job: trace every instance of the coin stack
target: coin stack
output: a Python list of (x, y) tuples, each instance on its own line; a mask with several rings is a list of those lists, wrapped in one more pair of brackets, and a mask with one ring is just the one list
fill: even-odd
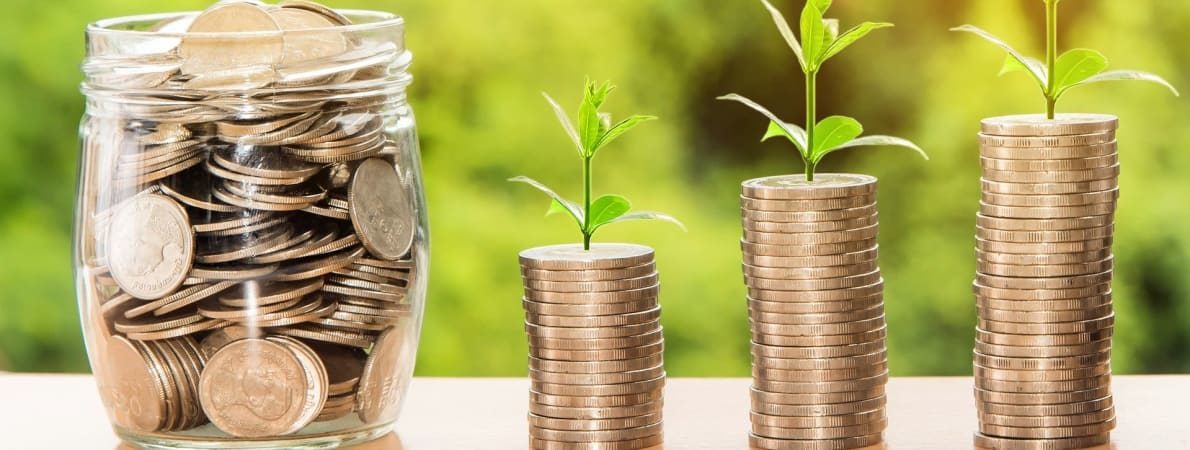
[[(92, 358), (105, 403), (118, 427), (135, 433), (191, 430), (210, 421), (222, 432), (235, 437), (263, 438), (297, 433), (311, 423), (352, 416), (359, 423), (377, 424), (395, 419), (400, 393), (413, 365), (408, 349), (416, 343), (415, 281), (419, 266), (415, 242), (418, 219), (410, 167), (414, 142), (400, 138), (389, 96), (382, 88), (395, 82), (388, 70), (402, 68), (408, 54), (391, 43), (369, 44), (335, 30), (352, 22), (331, 9), (302, 0), (290, 0), (276, 6), (244, 1), (223, 1), (200, 14), (167, 19), (154, 30), (186, 33), (161, 54), (138, 59), (92, 58), (85, 66), (89, 111), (83, 127), (86, 164), (82, 197), (83, 255), (89, 333), (99, 338)], [(222, 32), (261, 32), (232, 39)]]
[(805, 449), (857, 449), (881, 443), (886, 426), (885, 391), (888, 375), (882, 277), (878, 268), (876, 179), (865, 175), (821, 174), (812, 183), (800, 176), (769, 177), (745, 182), (741, 199), (743, 218), (743, 263), (752, 331), (753, 383), (751, 394), (751, 446), (768, 450)]
[(662, 443), (662, 398), (665, 381), (662, 328), (660, 323), (659, 282), (652, 248), (622, 244), (593, 244), (589, 251), (576, 244), (535, 248), (520, 253), (524, 290), (531, 387), (528, 419), (531, 448), (546, 450), (612, 449), (627, 450), (648, 448)]
[(1064, 115), (1053, 121), (1041, 116), (1009, 116), (984, 120), (980, 136), (983, 179), (977, 234), (978, 271), (974, 285), (979, 317), (974, 355), (975, 389), (979, 414), (979, 432), (975, 437), (976, 447), (996, 449), (1080, 449), (1108, 443), (1116, 422), (1110, 386), (1110, 355), (1114, 318), (1111, 287), (1113, 264), (1112, 246), (1120, 169), (1115, 134), (1118, 124), (1116, 117), (1097, 115)]

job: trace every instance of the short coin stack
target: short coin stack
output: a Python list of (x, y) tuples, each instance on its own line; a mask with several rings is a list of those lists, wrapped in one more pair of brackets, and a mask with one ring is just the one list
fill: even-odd
[(526, 331), (528, 336), (531, 388), (528, 421), (532, 449), (579, 449), (628, 450), (648, 448), (662, 443), (662, 397), (665, 380), (662, 328), (660, 324), (659, 283), (652, 248), (621, 244), (593, 244), (589, 252), (576, 245), (541, 247), (521, 252), (520, 260), (525, 290)]
[(857, 449), (881, 443), (886, 425), (885, 390), (888, 374), (882, 276), (878, 268), (876, 178), (861, 175), (821, 174), (812, 183), (800, 176), (770, 177), (743, 183), (743, 263), (752, 331), (753, 376), (751, 446), (768, 450), (807, 449)]
[(978, 273), (974, 284), (979, 316), (974, 358), (979, 427), (975, 446), (996, 449), (1079, 449), (1107, 443), (1116, 421), (1110, 387), (1110, 354), (1114, 320), (1111, 285), (1113, 264), (1112, 245), (1118, 188), (1119, 164), (1115, 134), (1118, 123), (1116, 117), (1095, 115), (1066, 115), (1052, 121), (1040, 116), (1010, 116), (984, 120), (981, 134), (982, 194), (977, 232)]

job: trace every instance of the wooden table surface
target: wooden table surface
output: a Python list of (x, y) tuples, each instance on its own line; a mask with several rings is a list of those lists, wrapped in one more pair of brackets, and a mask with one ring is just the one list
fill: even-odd
[[(358, 450), (522, 450), (527, 448), (526, 411), (528, 382), (524, 379), (463, 379), (417, 378), (413, 383), (395, 434)], [(121, 449), (120, 444), (109, 428), (90, 376), (0, 374), (0, 450), (56, 450)], [(970, 378), (894, 378), (889, 386), (887, 449), (948, 450), (970, 448), (975, 420)], [(747, 448), (749, 379), (678, 379), (669, 380), (665, 395), (666, 450), (729, 450)], [(1190, 450), (1190, 376), (1119, 376), (1113, 382), (1119, 425), (1113, 436), (1113, 448), (1121, 450)]]

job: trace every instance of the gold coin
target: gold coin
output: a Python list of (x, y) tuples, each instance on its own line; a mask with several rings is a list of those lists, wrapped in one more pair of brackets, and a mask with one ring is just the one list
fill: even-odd
[(877, 260), (880, 246), (876, 245), (871, 248), (856, 252), (837, 255), (815, 256), (795, 256), (791, 257), (755, 255), (746, 253), (743, 254), (743, 260), (745, 264), (757, 267), (776, 268), (805, 268), (832, 267), (854, 265)]
[(603, 292), (615, 292), (645, 288), (658, 285), (659, 275), (655, 272), (651, 274), (637, 278), (603, 281), (571, 282), (543, 281), (525, 278), (523, 280), (523, 284), (526, 289), (545, 292), (580, 293)]
[(1106, 316), (1112, 312), (1112, 308), (1110, 304), (1074, 310), (1056, 311), (1009, 311), (989, 308), (979, 305), (977, 309), (979, 317), (989, 320), (1005, 322), (1032, 323), (1078, 322)]
[(1087, 206), (1095, 204), (1114, 203), (1119, 199), (1119, 188), (1110, 190), (1071, 194), (1049, 195), (1020, 195), (983, 193), (982, 201), (990, 205), (1012, 207), (1066, 207)]
[(1060, 416), (1023, 417), (982, 413), (979, 416), (981, 423), (1001, 426), (1029, 428), (1067, 427), (1089, 425), (1105, 422), (1116, 415), (1114, 407), (1109, 406), (1109, 408), (1088, 413)]
[(1115, 428), (1117, 420), (1113, 417), (1104, 422), (1096, 424), (1078, 426), (1033, 428), (1010, 427), (981, 423), (979, 428), (981, 433), (991, 435), (1025, 439), (1048, 439), (1093, 436), (1109, 432)]
[(591, 245), (591, 250), (583, 250), (582, 245), (562, 245), (529, 249), (519, 253), (521, 267), (532, 269), (553, 270), (579, 270), (620, 269), (652, 263), (654, 258), (654, 253), (652, 249), (644, 246), (625, 244), (601, 244), (597, 243)]
[(876, 244), (876, 239), (868, 239), (859, 241), (851, 241), (842, 243), (814, 245), (776, 245), (756, 244), (741, 240), (741, 249), (746, 254), (766, 256), (779, 256), (788, 257), (837, 255), (857, 252), (874, 248)]
[(1081, 288), (1111, 282), (1113, 274), (1110, 270), (1092, 274), (1066, 277), (1044, 278), (1020, 278), (1004, 277), (982, 274), (977, 274), (976, 283), (982, 286), (1005, 289), (1058, 289)]
[(744, 230), (743, 239), (748, 242), (759, 244), (778, 245), (808, 245), (831, 244), (872, 239), (876, 238), (878, 233), (878, 225), (871, 225), (866, 227), (839, 231), (804, 233), (773, 233)]
[(1064, 183), (1085, 182), (1115, 178), (1120, 175), (1120, 166), (1117, 164), (1112, 166), (1092, 169), (1047, 172), (1004, 171), (984, 168), (982, 172), (982, 178), (991, 181), (1013, 183)]
[(818, 222), (775, 222), (748, 220), (742, 220), (742, 226), (744, 230), (771, 233), (808, 233), (831, 232), (862, 228), (878, 224), (878, 214), (834, 221)]
[(633, 302), (584, 304), (568, 304), (544, 303), (527, 300), (521, 301), (527, 314), (576, 317), (580, 318), (604, 316), (611, 316), (635, 313), (652, 309), (658, 306), (656, 297)]
[(1017, 115), (988, 118), (981, 121), (981, 130), (983, 134), (999, 136), (1021, 136), (1025, 137), (1046, 136), (1068, 136), (1101, 133), (1117, 130), (1119, 123), (1118, 117), (1109, 115), (1089, 114), (1059, 114), (1053, 120), (1046, 116), (1037, 114)]
[(868, 297), (864, 297), (846, 301), (796, 303), (792, 302), (777, 302), (749, 299), (748, 306), (750, 311), (785, 314), (813, 314), (836, 313), (866, 309), (883, 304), (883, 295), (877, 294)]
[(542, 303), (568, 305), (608, 305), (638, 302), (643, 301), (657, 301), (660, 290), (658, 285), (638, 289), (615, 292), (574, 292), (570, 293), (539, 291), (531, 289), (525, 289), (523, 299)]
[(1114, 266), (1114, 258), (1108, 258), (1103, 260), (1082, 263), (1041, 266), (1021, 266), (1015, 265), (993, 264), (980, 261), (978, 265), (979, 272), (990, 275), (1006, 277), (1037, 278), (1066, 277), (1087, 275), (1112, 270)]
[(541, 416), (530, 413), (528, 417), (529, 425), (533, 427), (564, 431), (586, 431), (619, 430), (639, 427), (661, 422), (662, 416), (660, 412), (638, 416), (610, 419), (559, 419)]
[(658, 325), (655, 329), (651, 329), (645, 333), (633, 336), (591, 339), (561, 338), (548, 338), (529, 335), (528, 340), (530, 347), (543, 349), (564, 350), (598, 350), (631, 348), (654, 344), (663, 341), (663, 330)]
[(768, 415), (755, 412), (750, 413), (751, 423), (767, 427), (790, 428), (833, 428), (853, 426), (869, 423), (879, 420), (885, 420), (885, 409), (875, 409), (868, 411), (843, 415), (796, 417)]
[(872, 273), (880, 268), (875, 260), (848, 265), (833, 265), (833, 267), (799, 268), (782, 268), (758, 267), (758, 265), (744, 264), (744, 276), (770, 280), (808, 280), (839, 279), (839, 277), (849, 277)]
[(291, 428), (282, 434), (290, 434), (295, 433), (314, 421), (324, 409), (328, 393), (328, 376), (324, 364), (312, 350), (302, 342), (287, 336), (271, 336), (265, 339), (280, 344), (292, 353), (301, 363), (310, 387), (306, 393), (309, 398), (314, 399), (311, 403), (302, 407), (301, 414)]
[(626, 418), (657, 413), (661, 411), (662, 402), (661, 400), (643, 404), (614, 407), (571, 407), (551, 406), (530, 402), (529, 409), (530, 414), (559, 419), (573, 419), (596, 420)]
[(279, 32), (280, 28), (274, 19), (260, 6), (247, 2), (228, 2), (213, 6), (195, 18), (177, 50), (183, 61), (181, 69), (186, 74), (201, 74), (214, 71), (247, 66), (276, 64), (281, 59), (284, 42), (280, 33), (255, 33), (250, 37), (230, 35), (224, 33), (257, 32)]
[[(211, 358), (203, 372), (199, 387), (202, 407), (207, 416), (220, 430), (237, 437), (260, 437), (277, 436), (295, 431), (305, 425), (302, 421), (310, 410), (320, 411), (326, 395), (309, 395), (311, 391), (317, 391), (319, 386), (310, 379), (303, 360), (295, 353), (272, 341), (248, 338), (237, 341), (224, 347)], [(274, 394), (261, 400), (242, 389), (250, 385), (268, 387)]]
[(521, 267), (521, 274), (526, 279), (556, 282), (587, 282), (620, 280), (644, 277), (656, 273), (656, 267), (654, 263), (648, 263), (640, 265), (621, 269), (566, 270), (546, 270)]
[(1036, 172), (1064, 171), (1085, 170), (1112, 166), (1119, 163), (1119, 157), (1117, 153), (1112, 153), (1107, 155), (1073, 159), (1033, 160), (1002, 159), (986, 157), (981, 157), (981, 166), (986, 169), (1005, 171)]
[[(532, 381), (557, 384), (584, 385), (600, 385), (628, 383), (651, 380), (662, 376), (665, 374), (663, 365), (634, 371), (590, 374), (572, 373), (560, 373), (541, 371), (530, 367), (529, 374)], [(552, 417), (567, 418), (570, 416), (556, 416), (542, 411), (531, 411), (538, 414)]]
[(978, 319), (978, 326), (983, 329), (995, 333), (1002, 333), (1028, 335), (1061, 334), (1085, 333), (1110, 328), (1114, 325), (1114, 313), (1104, 317), (1077, 322), (1041, 323), (1024, 323), (1004, 322), (982, 319)]
[(116, 336), (106, 340), (104, 359), (107, 363), (97, 372), (97, 379), (101, 396), (110, 418), (118, 425), (129, 429), (147, 432), (159, 431), (165, 425), (167, 409), (165, 388), (159, 380), (149, 361), (133, 343), (122, 337)]
[(840, 450), (865, 448), (878, 445), (883, 441), (883, 434), (879, 433), (867, 435), (834, 439), (806, 440), (793, 440), (768, 438), (749, 433), (749, 444), (752, 448), (762, 450)]
[(401, 388), (400, 371), (395, 369), (403, 356), (408, 353), (403, 349), (408, 345), (404, 341), (400, 328), (392, 327), (378, 336), (362, 371), (356, 403), (361, 419), (367, 423), (383, 423), (395, 419), (400, 404)]
[(992, 369), (978, 366), (974, 366), (975, 377), (990, 380), (1021, 382), (1038, 382), (1065, 381), (1097, 377), (1110, 372), (1110, 365), (1105, 364), (1096, 366), (1074, 369), (1058, 370), (1036, 371), (1001, 369)]
[(1117, 207), (1116, 201), (1088, 205), (1060, 207), (1025, 207), (997, 206), (981, 201), (980, 206), (980, 213), (989, 216), (1005, 218), (1034, 219), (1076, 218), (1092, 216), (1113, 215)]
[(984, 402), (976, 402), (977, 408), (981, 414), (989, 414), (1006, 415), (1020, 417), (1049, 417), (1066, 416), (1078, 414), (1085, 414), (1114, 406), (1112, 396), (1108, 396), (1098, 399), (1061, 404), (1023, 405), (1003, 404)]
[(1017, 266), (1033, 266), (1077, 264), (1089, 261), (1100, 261), (1113, 256), (1110, 248), (1106, 248), (1078, 253), (1036, 254), (1012, 254), (992, 252), (986, 252), (976, 249), (977, 261), (993, 264), (1001, 264)]
[(988, 391), (977, 388), (975, 390), (977, 404), (983, 402), (1022, 406), (1028, 405), (1047, 406), (1070, 404), (1095, 400), (1109, 396), (1111, 392), (1110, 386), (1101, 386), (1096, 388), (1082, 391), (1070, 392), (1038, 393), (1009, 393)]
[(1090, 332), (1046, 335), (1018, 335), (987, 332), (981, 329), (976, 329), (977, 337), (980, 341), (998, 345), (1031, 346), (1074, 345), (1087, 343), (1110, 338), (1113, 334), (1113, 328), (1108, 327)]
[(754, 435), (776, 439), (809, 440), (836, 439), (852, 438), (880, 433), (887, 429), (887, 419), (881, 417), (866, 423), (850, 426), (823, 428), (784, 428), (761, 425), (753, 421), (751, 430)]
[(537, 371), (571, 374), (593, 374), (616, 373), (638, 371), (661, 365), (664, 361), (661, 352), (633, 359), (600, 361), (556, 361), (536, 358), (532, 356), (529, 357), (529, 367)]
[(754, 385), (756, 389), (772, 393), (795, 394), (807, 394), (816, 395), (846, 393), (869, 390), (886, 384), (888, 379), (888, 372), (886, 370), (878, 375), (868, 377), (837, 381), (790, 382), (771, 380), (764, 378), (754, 378)]
[(759, 399), (780, 395), (782, 394), (769, 394), (752, 390), (751, 407), (754, 413), (788, 418), (797, 417), (803, 418), (840, 416), (857, 414), (874, 410), (884, 410), (887, 400), (883, 394), (869, 399), (850, 402), (800, 405), (792, 404), (769, 403)]
[(663, 376), (650, 380), (618, 384), (604, 385), (580, 385), (560, 384), (531, 381), (531, 391), (555, 395), (578, 396), (607, 396), (624, 395), (644, 393), (662, 389), (666, 383)]
[(560, 350), (530, 347), (529, 352), (530, 356), (547, 360), (562, 361), (612, 361), (629, 360), (662, 353), (664, 348), (663, 342), (658, 342), (637, 347), (632, 347), (621, 349), (581, 350)]
[(752, 321), (752, 329), (756, 333), (779, 336), (804, 337), (816, 337), (836, 335), (853, 335), (859, 333), (869, 332), (884, 327), (885, 323), (885, 316), (881, 314), (873, 318), (839, 323), (790, 325), (786, 324), (772, 324)]
[(1041, 301), (1077, 299), (1107, 294), (1111, 292), (1111, 286), (1107, 282), (1086, 287), (1061, 289), (1016, 289), (994, 288), (981, 285), (977, 282), (972, 285), (976, 295), (984, 298), (1025, 301)]
[(977, 225), (982, 228), (1010, 231), (1058, 231), (1106, 227), (1115, 223), (1112, 216), (1099, 216), (1072, 218), (1046, 219), (1033, 219), (1001, 218), (978, 214), (977, 219)]
[(1068, 300), (1039, 300), (1029, 301), (992, 299), (976, 296), (977, 306), (995, 310), (1035, 313), (1056, 312), (1060, 314), (1068, 311), (1083, 310), (1112, 304), (1112, 295), (1108, 294)]
[(1008, 183), (985, 180), (981, 180), (982, 193), (1022, 195), (1060, 195), (1102, 191), (1115, 189), (1119, 188), (1119, 178), (1084, 182), (1060, 183)]
[(1031, 148), (1054, 147), (1077, 147), (1108, 143), (1115, 141), (1115, 130), (1097, 133), (1068, 136), (1040, 136), (1010, 137), (979, 134), (980, 146), (1023, 148), (1022, 152), (1027, 152)]
[(867, 286), (882, 280), (881, 273), (878, 268), (870, 272), (862, 274), (835, 278), (813, 279), (776, 279), (762, 278), (751, 276), (745, 277), (745, 283), (748, 288), (772, 291), (826, 291), (847, 289)]
[(572, 327), (587, 328), (610, 327), (633, 325), (658, 320), (661, 314), (661, 307), (657, 306), (648, 310), (617, 315), (591, 316), (553, 316), (530, 313), (526, 313), (526, 321), (539, 325), (555, 327)]
[(112, 276), (124, 292), (141, 299), (155, 299), (165, 296), (181, 285), (185, 280), (194, 256), (194, 237), (190, 229), (189, 219), (184, 209), (170, 198), (157, 194), (136, 196), (128, 203), (118, 209), (113, 217), (108, 238), (109, 259)]
[(414, 239), (416, 223), (414, 206), (403, 181), (392, 164), (382, 159), (373, 158), (365, 161), (357, 168), (352, 180), (349, 192), (351, 207), (349, 212), (357, 235), (370, 254), (382, 259), (397, 260), (409, 253)]
[(1029, 160), (1052, 160), (1085, 158), (1113, 154), (1118, 151), (1118, 143), (1114, 139), (1096, 144), (1063, 147), (1045, 146), (1023, 148), (1019, 147), (1010, 147), (990, 145), (980, 145), (980, 155), (986, 157), (1004, 159)]
[(562, 339), (596, 339), (619, 338), (640, 335), (660, 328), (659, 319), (647, 322), (616, 327), (589, 327), (585, 328), (573, 327), (552, 327), (538, 325), (526, 322), (524, 326), (527, 334), (532, 337)]
[(1007, 231), (977, 227), (977, 234), (980, 238), (990, 241), (1006, 242), (1029, 243), (1068, 242), (1102, 239), (1113, 236), (1115, 228), (1114, 224), (1103, 227), (1074, 230), (1046, 231)]
[(887, 330), (885, 326), (868, 331), (848, 334), (824, 335), (814, 335), (792, 336), (770, 334), (753, 329), (752, 338), (754, 342), (766, 345), (777, 346), (803, 347), (822, 346), (832, 346), (853, 345), (881, 339), (887, 336)]
[(833, 313), (807, 314), (794, 314), (772, 313), (750, 310), (749, 315), (752, 321), (759, 323), (785, 325), (808, 325), (833, 324), (863, 321), (877, 318), (884, 314), (884, 308), (882, 304), (866, 309)]
[(651, 402), (662, 399), (661, 390), (656, 390), (651, 392), (632, 394), (605, 396), (571, 396), (546, 394), (530, 391), (530, 402), (552, 406), (581, 407), (605, 407), (628, 406)]
[(1111, 437), (1106, 433), (1097, 435), (1072, 438), (1042, 439), (1023, 439), (996, 437), (988, 436), (977, 433), (974, 440), (976, 448), (985, 449), (1028, 450), (1081, 450), (1108, 444)]
[(1040, 393), (1073, 392), (1096, 388), (1102, 386), (1109, 386), (1111, 381), (1110, 373), (1095, 377), (1069, 380), (1039, 381), (1010, 381), (981, 378), (975, 378), (976, 387), (984, 390), (996, 392), (1025, 393)]
[(877, 213), (877, 205), (873, 203), (868, 205), (850, 209), (823, 211), (805, 211), (799, 212), (777, 211), (756, 211), (746, 209), (742, 210), (742, 220), (748, 221), (787, 223), (835, 222), (871, 216)]
[(807, 181), (805, 177), (800, 175), (789, 175), (754, 179), (742, 182), (743, 196), (759, 199), (786, 200), (806, 200), (862, 196), (874, 193), (877, 185), (877, 178), (865, 175), (847, 174), (816, 174), (814, 182)]
[(856, 208), (875, 203), (877, 197), (873, 194), (859, 196), (817, 199), (791, 200), (771, 200), (757, 199), (744, 196), (740, 197), (741, 208), (753, 211), (786, 212), (823, 211), (843, 210)]
[(888, 370), (887, 361), (862, 367), (842, 369), (817, 369), (805, 370), (764, 368), (753, 366), (752, 373), (753, 379), (783, 382), (836, 382), (875, 376)]
[(986, 355), (978, 352), (974, 352), (974, 361), (977, 366), (1000, 369), (1030, 370), (1071, 369), (1092, 366), (1109, 362), (1110, 358), (1110, 349), (1096, 353), (1066, 357), (1045, 358), (1045, 357), (1024, 358), (1002, 357)]
[(843, 346), (827, 347), (776, 347), (753, 344), (751, 348), (754, 367), (788, 370), (828, 370), (849, 369), (880, 364), (887, 360), (886, 342), (882, 339), (873, 342)]

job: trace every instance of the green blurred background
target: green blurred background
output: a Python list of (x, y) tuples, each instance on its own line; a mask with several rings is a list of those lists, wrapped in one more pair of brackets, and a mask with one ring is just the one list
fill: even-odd
[[(527, 247), (577, 240), (572, 224), (562, 217), (541, 218), (548, 204), (539, 193), (504, 181), (511, 175), (528, 174), (574, 196), (580, 186), (578, 161), (539, 92), (545, 90), (573, 109), (585, 76), (614, 80), (620, 87), (606, 108), (620, 116), (637, 111), (661, 116), (607, 149), (597, 161), (596, 191), (625, 194), (640, 208), (664, 210), (682, 218), (691, 230), (684, 234), (665, 224), (626, 224), (603, 230), (597, 240), (639, 242), (656, 247), (663, 278), (668, 371), (673, 376), (747, 376), (748, 329), (739, 264), (738, 188), (742, 179), (801, 170), (790, 145), (758, 142), (766, 123), (741, 105), (714, 101), (717, 95), (735, 91), (762, 102), (790, 121), (801, 123), (802, 81), (795, 61), (757, 0), (613, 0), (581, 3), (552, 0), (328, 0), (330, 6), (390, 10), (408, 18), (408, 45), (416, 53), (411, 99), (419, 119), (433, 239), (431, 284), (417, 374), (515, 376), (526, 371), (516, 252)], [(820, 112), (857, 116), (871, 132), (915, 139), (934, 156), (928, 164), (900, 149), (874, 149), (835, 154), (819, 170), (860, 172), (880, 176), (881, 242), (893, 375), (968, 375), (975, 314), (972, 297), (974, 216), (980, 191), (976, 134), (980, 117), (1041, 111), (1044, 102), (1025, 76), (995, 77), (1004, 55), (975, 37), (947, 32), (948, 27), (973, 22), (1036, 54), (1041, 50), (1042, 8), (1037, 0), (839, 0), (830, 13), (847, 27), (864, 19), (894, 21), (898, 28), (881, 30), (832, 61), (821, 75)], [(104, 17), (207, 7), (208, 0), (8, 0), (0, 17), (0, 309), (0, 371), (87, 371), (70, 275), (70, 226), (76, 169), (76, 127), (84, 102), (77, 89), (85, 23)], [(1116, 237), (1117, 255), (1115, 365), (1116, 373), (1190, 372), (1190, 181), (1190, 104), (1154, 85), (1125, 83), (1074, 90), (1059, 107), (1066, 112), (1110, 112), (1121, 116), (1122, 197)], [(1190, 92), (1190, 2), (1064, 1), (1062, 45), (1097, 48), (1112, 58), (1112, 67), (1155, 71)], [(776, 2), (791, 18), (801, 9), (801, 0)]]

